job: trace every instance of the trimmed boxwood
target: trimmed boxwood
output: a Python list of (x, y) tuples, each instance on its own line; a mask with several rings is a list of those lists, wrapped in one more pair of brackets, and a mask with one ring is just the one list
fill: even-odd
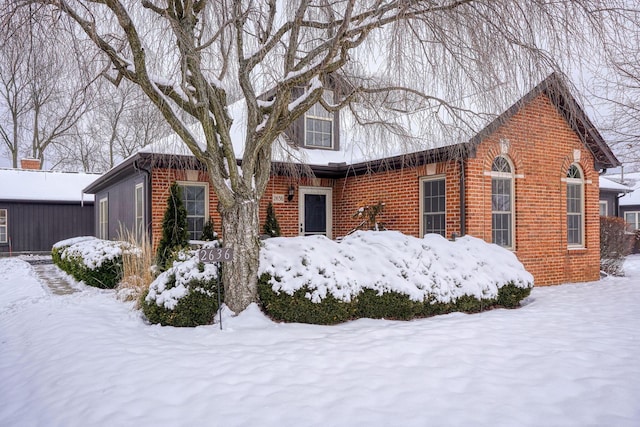
[(85, 261), (81, 255), (73, 252), (73, 245), (66, 246), (54, 247), (52, 250), (52, 259), (54, 264), (78, 281), (84, 282), (86, 285), (106, 289), (110, 289), (115, 288), (122, 278), (122, 256), (118, 255), (103, 259), (100, 265), (93, 268), (86, 265)]
[(269, 283), (270, 275), (265, 273), (259, 278), (258, 291), (261, 304), (266, 313), (276, 320), (290, 322), (331, 325), (347, 321), (355, 317), (357, 312), (357, 306), (355, 302), (346, 302), (338, 300), (330, 294), (319, 303), (314, 303), (305, 296), (310, 290), (306, 287), (299, 289), (292, 295), (283, 292), (279, 293), (274, 292)]
[[(217, 264), (205, 264), (198, 261), (197, 250), (184, 250), (177, 253), (176, 259), (168, 270), (160, 274), (151, 284), (148, 291), (141, 298), (140, 305), (144, 314), (150, 323), (166, 326), (185, 327), (191, 327), (213, 323), (214, 317), (219, 308), (218, 299), (219, 273)], [(212, 242), (209, 246), (214, 247), (218, 242)]]
[(408, 320), (455, 312), (474, 313), (499, 307), (508, 308), (517, 308), (522, 300), (530, 294), (532, 288), (519, 288), (510, 283), (500, 288), (496, 299), (478, 299), (469, 295), (463, 295), (456, 300), (446, 303), (434, 301), (433, 299), (422, 301), (413, 301), (409, 296), (394, 291), (380, 294), (371, 289), (365, 289), (349, 302), (342, 301), (329, 294), (320, 302), (314, 303), (305, 296), (310, 292), (309, 287), (303, 287), (290, 295), (285, 292), (274, 292), (270, 282), (271, 276), (265, 273), (259, 279), (258, 290), (263, 311), (272, 318), (279, 321), (329, 325), (359, 318), (378, 318)]
[(169, 309), (162, 306), (158, 306), (155, 301), (146, 301), (148, 291), (143, 294), (141, 298), (141, 306), (144, 314), (150, 323), (164, 326), (187, 327), (193, 327), (201, 325), (205, 325), (213, 323), (215, 314), (218, 310), (217, 287), (217, 281), (213, 281), (215, 284), (210, 281), (194, 280), (189, 283), (189, 291), (187, 295), (180, 299), (174, 309)]

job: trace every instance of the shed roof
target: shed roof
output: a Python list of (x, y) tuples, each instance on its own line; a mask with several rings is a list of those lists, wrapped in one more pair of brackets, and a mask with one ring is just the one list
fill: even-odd
[(97, 174), (74, 173), (51, 171), (12, 169), (0, 168), (0, 200), (7, 201), (70, 202), (93, 201), (94, 195), (83, 194), (83, 189), (96, 180), (101, 175)]
[(622, 178), (624, 185), (632, 190), (632, 192), (626, 194), (619, 199), (620, 206), (633, 206), (637, 205), (640, 206), (640, 172), (635, 172), (631, 173), (625, 173), (624, 176), (620, 175), (607, 175), (606, 178), (615, 182), (621, 182)]
[(599, 176), (599, 186), (600, 190), (607, 190), (616, 192), (621, 193), (629, 193), (633, 191), (633, 188), (603, 176)]

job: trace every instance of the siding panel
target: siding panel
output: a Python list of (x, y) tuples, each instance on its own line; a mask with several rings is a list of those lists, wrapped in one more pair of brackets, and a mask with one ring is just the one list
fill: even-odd
[(50, 251), (53, 244), (63, 239), (85, 235), (93, 235), (95, 230), (94, 225), (94, 207), (92, 203), (86, 203), (82, 206), (78, 203), (47, 203), (25, 202), (0, 202), (0, 209), (7, 209), (8, 219), (8, 235), (11, 241), (11, 248), (9, 244), (0, 244), (0, 252), (31, 252)]

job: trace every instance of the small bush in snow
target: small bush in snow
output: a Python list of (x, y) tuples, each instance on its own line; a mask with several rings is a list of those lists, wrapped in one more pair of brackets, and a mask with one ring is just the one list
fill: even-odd
[(618, 217), (608, 217), (600, 216), (600, 269), (606, 273), (617, 276), (624, 276), (623, 265), (624, 259), (631, 251), (634, 241), (634, 234), (627, 234), (627, 225), (623, 219)]
[(102, 288), (115, 288), (122, 276), (122, 258), (123, 242), (108, 241), (90, 237), (82, 237), (62, 241), (55, 244), (52, 250), (52, 259), (57, 266), (79, 281), (83, 282), (87, 285)]
[(330, 324), (361, 317), (399, 319), (411, 319), (456, 311), (476, 312), (498, 306), (509, 308), (517, 307), (522, 299), (529, 295), (534, 279), (510, 251), (471, 237), (463, 237), (452, 243), (438, 235), (428, 235), (420, 239), (393, 232), (365, 232), (359, 231), (337, 243), (320, 236), (272, 239), (265, 242), (265, 247), (261, 250), (259, 292), (263, 309), (272, 317), (279, 320), (311, 323)]
[[(169, 269), (160, 274), (150, 285), (148, 292), (144, 294), (141, 303), (143, 311), (150, 323), (159, 324), (164, 326), (191, 327), (200, 325), (211, 324), (218, 309), (217, 289), (218, 283), (218, 264), (205, 264), (198, 262), (197, 251), (191, 250), (182, 250)], [(218, 242), (212, 242), (204, 247), (213, 247)]]

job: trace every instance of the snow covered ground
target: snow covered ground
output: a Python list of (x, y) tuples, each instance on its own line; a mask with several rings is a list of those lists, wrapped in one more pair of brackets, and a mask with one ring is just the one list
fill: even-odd
[(599, 282), (534, 289), (524, 308), (516, 310), (497, 310), (474, 315), (454, 314), (408, 322), (363, 319), (333, 327), (270, 322), (254, 306), (235, 318), (225, 318), (222, 332), (217, 325), (187, 329), (146, 325), (130, 306), (115, 299), (113, 291), (86, 288), (71, 295), (53, 295), (41, 284), (29, 265), (18, 259), (0, 259), (0, 426), (470, 426), (640, 426), (640, 256), (628, 259), (625, 278), (608, 278)]

